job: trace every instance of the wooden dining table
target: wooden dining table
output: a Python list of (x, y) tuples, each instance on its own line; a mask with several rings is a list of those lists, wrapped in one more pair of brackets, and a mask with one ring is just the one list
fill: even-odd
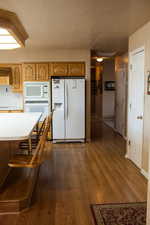
[(1, 113), (0, 116), (0, 187), (2, 186), (5, 180), (9, 173), (10, 169), (8, 165), (9, 160), (12, 155), (17, 152), (19, 142), (22, 140), (30, 139), (32, 132), (39, 122), (42, 115), (42, 113), (28, 113), (24, 112), (26, 113)]

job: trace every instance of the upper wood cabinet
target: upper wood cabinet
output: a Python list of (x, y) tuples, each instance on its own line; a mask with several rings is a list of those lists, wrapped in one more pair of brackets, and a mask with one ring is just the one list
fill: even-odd
[(9, 77), (6, 77), (0, 76), (0, 85), (9, 85)]
[(35, 81), (36, 79), (36, 64), (34, 63), (27, 63), (23, 64), (23, 71), (24, 81)]
[[(12, 69), (12, 90), (15, 92), (21, 92), (22, 90), (23, 85), (23, 81), (48, 81), (49, 77), (52, 76), (85, 76), (85, 63), (83, 62), (50, 62), (52, 63), (44, 62), (36, 62), (34, 63), (12, 64), (0, 64), (0, 67), (11, 67)], [(0, 80), (0, 84), (9, 83), (9, 81), (5, 80), (8, 78), (1, 77)]]
[(49, 77), (54, 76), (85, 76), (85, 63), (83, 62), (49, 62), (51, 63), (44, 62), (38, 63), (24, 63), (23, 66), (24, 81), (48, 81)]
[(47, 63), (24, 63), (23, 66), (24, 81), (46, 81), (48, 80), (49, 72), (49, 64)]
[[(0, 64), (0, 67), (7, 67), (5, 68), (10, 67), (12, 70), (12, 74), (11, 74), (12, 76), (11, 78), (12, 82), (11, 80), (12, 90), (14, 92), (22, 92), (22, 85), (23, 81), (22, 74), (22, 65), (20, 64)], [(8, 86), (9, 84), (9, 77), (1, 77), (0, 80), (0, 85), (7, 84), (7, 79), (8, 81)]]
[(36, 65), (36, 80), (39, 81), (47, 81), (48, 80), (49, 72), (49, 64), (47, 63), (39, 63), (37, 64)]
[(75, 62), (73, 63), (69, 63), (68, 68), (68, 75), (71, 76), (85, 76), (85, 63), (79, 63)]
[(52, 76), (67, 76), (68, 74), (68, 63), (63, 62), (59, 62), (55, 63), (55, 62), (51, 64), (51, 68), (52, 66), (51, 72)]
[(49, 75), (52, 76), (85, 76), (85, 63), (83, 62), (52, 62), (54, 63), (49, 63)]
[(23, 81), (22, 76), (22, 66), (21, 64), (17, 64), (15, 65), (11, 65), (12, 71), (12, 78), (13, 82), (12, 87), (12, 91), (17, 92), (22, 92), (22, 85)]

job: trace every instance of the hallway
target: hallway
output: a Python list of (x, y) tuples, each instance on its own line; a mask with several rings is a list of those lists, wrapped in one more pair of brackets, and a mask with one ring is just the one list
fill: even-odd
[(93, 123), (93, 140), (91, 143), (83, 144), (55, 144), (53, 148), (53, 153), (41, 167), (35, 195), (33, 199), (33, 202), (30, 210), (23, 212), (19, 215), (6, 215), (0, 216), (0, 225), (82, 225), (94, 225), (94, 223), (90, 208), (90, 204), (95, 203), (106, 203), (133, 202), (146, 201), (146, 194), (147, 184), (146, 179), (142, 176), (137, 168), (128, 160), (124, 158), (125, 152), (125, 143), (123, 139), (110, 128), (103, 124), (95, 120)]

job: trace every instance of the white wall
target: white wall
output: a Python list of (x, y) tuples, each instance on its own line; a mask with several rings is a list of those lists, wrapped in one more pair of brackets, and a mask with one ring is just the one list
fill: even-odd
[(47, 61), (84, 61), (86, 64), (86, 115), (86, 134), (87, 140), (90, 140), (91, 134), (90, 136), (91, 130), (91, 108), (90, 110), (91, 104), (91, 92), (90, 71), (90, 50), (88, 49), (29, 49), (25, 48), (25, 49), (10, 50), (0, 51), (0, 63), (9, 63), (30, 62), (35, 62), (40, 61), (38, 62)]
[(128, 70), (128, 55), (127, 53), (120, 56), (117, 56), (115, 59), (115, 73), (116, 83), (115, 102), (115, 127), (116, 131), (122, 135), (124, 137), (126, 137), (127, 119), (127, 88)]
[(102, 102), (103, 105), (102, 110), (103, 110), (102, 114), (104, 119), (110, 118), (114, 117), (115, 113), (115, 91), (106, 91), (104, 85), (105, 85), (105, 81), (115, 81), (115, 65), (114, 60), (105, 60), (103, 64), (103, 97)]
[(148, 71), (150, 71), (150, 22), (148, 23), (132, 35), (130, 36), (129, 41), (129, 50), (130, 52), (144, 46), (145, 50), (145, 86), (144, 105), (144, 129), (143, 142), (142, 161), (142, 169), (144, 169), (147, 173), (148, 169), (148, 159), (150, 139), (150, 95), (147, 95), (147, 83)]
[[(0, 86), (0, 109), (2, 109), (2, 107), (9, 107), (9, 109), (16, 110), (22, 110), (23, 108), (23, 98), (22, 94), (18, 93), (16, 93), (12, 92), (11, 87), (9, 86)], [(7, 111), (7, 108), (6, 109)]]

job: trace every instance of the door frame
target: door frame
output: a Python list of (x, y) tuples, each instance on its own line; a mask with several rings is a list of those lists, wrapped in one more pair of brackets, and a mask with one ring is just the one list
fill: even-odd
[[(131, 58), (134, 57), (132, 56), (143, 51), (144, 53), (144, 75), (145, 73), (145, 46), (142, 46), (134, 50), (129, 52), (129, 57), (128, 74), (128, 89), (127, 106), (127, 136), (126, 149), (126, 153), (125, 157), (131, 160), (132, 160), (130, 156), (130, 145), (129, 141), (130, 137), (129, 124), (130, 120), (129, 122), (130, 114), (129, 116), (130, 108), (130, 103), (129, 99), (130, 101), (131, 84), (131, 79), (132, 73), (131, 66), (132, 62)], [(143, 149), (144, 133), (144, 113), (145, 115), (144, 107), (145, 99), (145, 95), (144, 93), (143, 100), (143, 126), (142, 143), (142, 147), (140, 155), (141, 155), (140, 158), (140, 171), (142, 168), (142, 153)], [(144, 79), (144, 91), (145, 89), (145, 77)], [(134, 163), (133, 160), (132, 162)]]

